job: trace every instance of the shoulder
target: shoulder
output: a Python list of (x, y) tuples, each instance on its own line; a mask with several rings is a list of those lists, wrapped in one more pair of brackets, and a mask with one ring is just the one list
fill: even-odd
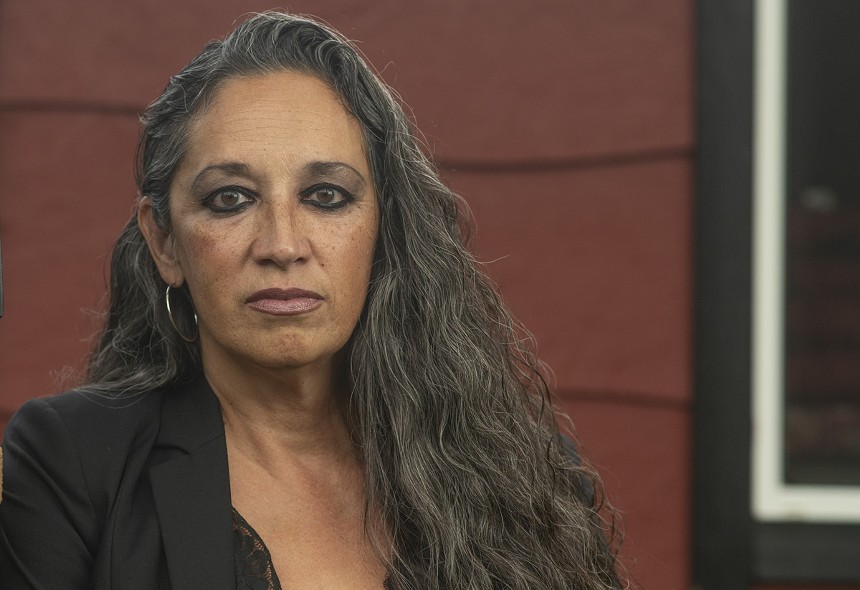
[(34, 475), (65, 488), (83, 488), (93, 504), (101, 508), (105, 502), (109, 502), (113, 490), (124, 475), (130, 458), (137, 456), (145, 458), (150, 452), (155, 442), (159, 428), (163, 392), (156, 391), (131, 399), (110, 399), (75, 390), (50, 397), (33, 399), (25, 403), (10, 420), (3, 439), (5, 492), (10, 492), (14, 482), (27, 476), (32, 480)]
[(25, 403), (12, 418), (6, 430), (5, 440), (15, 440), (21, 437), (34, 439), (47, 443), (57, 437), (75, 442), (81, 452), (94, 452), (100, 449), (108, 450), (126, 439), (134, 439), (144, 430), (159, 421), (164, 392), (157, 390), (132, 398), (113, 398), (97, 395), (80, 390), (73, 390), (55, 396), (33, 399)]
[[(158, 432), (162, 393), (155, 392), (130, 400), (97, 398), (77, 390), (50, 397), (30, 400), (21, 407), (7, 426), (2, 446), (2, 494), (0, 498), (0, 570), (13, 581), (14, 587), (29, 587), (26, 581), (40, 580), (48, 587), (85, 588), (107, 524), (122, 489), (132, 492), (145, 482), (146, 465)], [(50, 557), (50, 567), (46, 566), (46, 556)]]

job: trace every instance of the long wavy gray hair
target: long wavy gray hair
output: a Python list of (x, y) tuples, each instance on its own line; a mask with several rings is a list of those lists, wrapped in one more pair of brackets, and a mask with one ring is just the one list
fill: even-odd
[[(362, 127), (380, 208), (380, 228), (366, 306), (349, 344), (351, 395), (348, 415), (366, 470), (366, 514), (367, 530), (387, 568), (391, 590), (565, 589), (592, 590), (620, 587), (613, 550), (614, 526), (601, 519), (602, 489), (595, 473), (578, 459), (567, 438), (560, 437), (547, 386), (529, 346), (530, 336), (517, 326), (463, 244), (466, 226), (460, 201), (442, 182), (418, 143), (402, 108), (349, 42), (325, 26), (307, 18), (272, 12), (252, 16), (222, 41), (212, 41), (168, 85), (142, 116), (143, 130), (138, 153), (137, 178), (140, 194), (151, 198), (156, 224), (170, 232), (169, 202), (171, 181), (187, 147), (189, 121), (204, 110), (225, 79), (289, 70), (313, 75), (331, 86)], [(119, 238), (111, 259), (110, 306), (103, 333), (89, 361), (86, 390), (107, 395), (132, 395), (194, 379), (202, 370), (198, 345), (181, 339), (165, 313), (163, 283), (133, 216)]]

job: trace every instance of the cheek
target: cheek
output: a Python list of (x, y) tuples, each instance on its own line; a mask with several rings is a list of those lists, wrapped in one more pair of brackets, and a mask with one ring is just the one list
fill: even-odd
[(179, 257), (180, 262), (192, 293), (205, 296), (207, 292), (220, 291), (221, 283), (228, 281), (228, 273), (223, 272), (229, 264), (230, 253), (223, 235), (199, 227), (196, 231), (187, 232), (188, 239), (182, 240), (181, 253)]
[(363, 227), (352, 235), (350, 241), (350, 249), (353, 254), (353, 264), (356, 271), (356, 276), (365, 282), (369, 281), (375, 251), (377, 236), (375, 225)]
[(336, 257), (327, 257), (327, 273), (336, 273), (338, 286), (342, 296), (350, 299), (354, 303), (349, 307), (357, 307), (359, 312), (363, 307), (364, 299), (370, 279), (376, 239), (375, 227), (360, 226), (352, 228), (347, 232), (337, 237), (337, 243), (329, 246), (331, 252), (336, 252), (340, 255)]

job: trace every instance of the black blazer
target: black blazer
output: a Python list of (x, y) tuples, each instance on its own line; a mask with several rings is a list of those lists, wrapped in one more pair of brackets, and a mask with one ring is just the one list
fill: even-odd
[(27, 402), (9, 422), (4, 439), (3, 491), (0, 506), (0, 589), (71, 590), (89, 588), (96, 590), (236, 590), (231, 525), (231, 503), (225, 438), (220, 405), (208, 384), (202, 379), (183, 390), (157, 390), (133, 399), (111, 400), (75, 392)]
[[(133, 399), (114, 400), (73, 392), (29, 401), (14, 415), (5, 432), (2, 500), (0, 504), (0, 590), (236, 590), (231, 503), (225, 435), (219, 402), (204, 378), (185, 388), (153, 391)], [(562, 443), (574, 461), (580, 461), (572, 442), (563, 437)], [(582, 493), (590, 499), (593, 491), (585, 480)]]

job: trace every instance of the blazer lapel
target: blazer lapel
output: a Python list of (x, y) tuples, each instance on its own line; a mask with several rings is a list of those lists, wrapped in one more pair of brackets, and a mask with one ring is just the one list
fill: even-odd
[(235, 590), (233, 544), (231, 530), (232, 517), (226, 445), (220, 405), (203, 377), (187, 389), (165, 395), (155, 461), (160, 461), (150, 469), (151, 483), (160, 525), (171, 585), (175, 590)]

